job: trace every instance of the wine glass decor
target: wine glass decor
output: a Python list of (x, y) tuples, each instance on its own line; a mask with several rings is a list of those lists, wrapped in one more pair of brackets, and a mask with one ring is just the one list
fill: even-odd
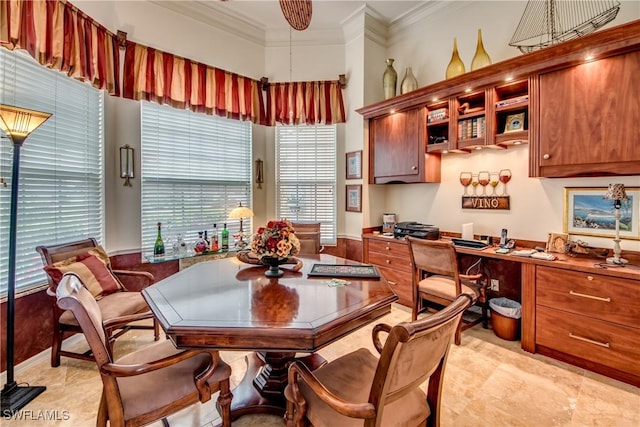
[(488, 171), (480, 171), (478, 175), (478, 181), (479, 183), (482, 187), (482, 196), (486, 196), (486, 186), (489, 184), (490, 180), (490, 175)]
[(464, 187), (464, 196), (468, 196), (468, 188), (471, 183), (472, 179), (472, 173), (470, 172), (461, 172), (459, 177), (461, 185)]
[(477, 196), (476, 190), (477, 192), (477, 187), (479, 184), (479, 179), (477, 174), (472, 174), (471, 184), (473, 188), (473, 196)]
[(503, 182), (503, 187), (502, 196), (504, 196), (507, 194), (506, 189), (506, 185), (511, 179), (511, 173), (510, 169), (501, 169), (499, 173), (499, 179), (502, 184)]
[(496, 188), (499, 184), (500, 183), (499, 178), (499, 172), (491, 172), (490, 175), (489, 184), (492, 188), (492, 192), (491, 196), (496, 196)]

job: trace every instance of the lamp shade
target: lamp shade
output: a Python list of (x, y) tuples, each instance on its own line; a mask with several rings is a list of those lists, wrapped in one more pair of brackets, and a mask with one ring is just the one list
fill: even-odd
[(235, 208), (230, 212), (229, 217), (229, 218), (234, 219), (240, 219), (244, 218), (253, 217), (254, 215), (253, 211), (249, 208), (241, 205), (243, 204), (240, 202), (239, 206)]
[(604, 196), (604, 199), (609, 200), (621, 201), (622, 200), (627, 200), (627, 197), (624, 184), (617, 183), (615, 184), (610, 184), (607, 191)]
[(0, 127), (12, 140), (14, 144), (22, 144), (27, 137), (32, 132), (48, 119), (52, 114), (43, 112), (6, 105), (0, 105)]

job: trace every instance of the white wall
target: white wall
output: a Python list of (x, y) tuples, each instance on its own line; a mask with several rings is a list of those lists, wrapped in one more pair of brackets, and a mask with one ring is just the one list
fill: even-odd
[[(620, 182), (628, 186), (640, 186), (640, 176), (621, 177), (554, 179), (528, 178), (528, 145), (503, 150), (484, 150), (467, 154), (443, 154), (441, 184), (386, 185), (382, 211), (396, 212), (400, 221), (417, 221), (436, 225), (442, 230), (460, 232), (462, 223), (473, 222), (475, 234), (499, 235), (502, 228), (507, 228), (511, 236), (523, 239), (545, 241), (549, 232), (563, 232), (564, 187), (606, 187), (609, 183)], [(461, 2), (454, 8), (441, 9), (435, 15), (424, 18), (407, 30), (392, 36), (392, 44), (386, 54), (395, 59), (400, 80), (406, 66), (412, 66), (420, 87), (442, 80), (451, 57), (453, 38), (457, 37), (459, 51), (468, 71), (476, 47), (477, 29), (481, 28), (485, 48), (494, 62), (520, 55), (520, 51), (507, 45), (524, 10), (525, 1)], [(486, 211), (461, 209), (463, 189), (458, 180), (461, 171), (496, 171), (506, 168), (512, 170), (513, 178), (508, 185), (511, 207), (508, 211), (490, 210)], [(623, 1), (621, 9), (616, 19), (607, 25), (609, 27), (640, 18), (640, 2)], [(611, 239), (576, 236), (592, 245), (612, 248)], [(623, 249), (640, 251), (640, 241), (624, 240), (622, 244)], [(385, 65), (381, 61), (378, 68), (381, 76)], [(381, 225), (381, 216), (377, 223)]]

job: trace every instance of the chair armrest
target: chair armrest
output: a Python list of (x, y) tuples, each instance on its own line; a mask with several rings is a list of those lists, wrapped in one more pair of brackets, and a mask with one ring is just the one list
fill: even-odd
[(100, 369), (102, 373), (112, 376), (119, 377), (128, 377), (135, 376), (147, 373), (173, 365), (188, 359), (202, 353), (207, 354), (211, 357), (207, 366), (200, 371), (197, 371), (194, 376), (200, 375), (210, 367), (213, 363), (213, 358), (210, 351), (204, 350), (184, 350), (182, 352), (146, 363), (142, 363), (133, 365), (125, 365), (114, 362), (104, 364)]
[(298, 378), (301, 378), (320, 399), (332, 408), (341, 414), (350, 417), (364, 419), (374, 418), (376, 416), (375, 407), (370, 402), (360, 403), (351, 403), (337, 396), (327, 389), (304, 364), (298, 361), (294, 361), (290, 366), (288, 372), (288, 382), (292, 389), (293, 395), (297, 402), (304, 399), (300, 391), (298, 384)]
[(151, 273), (143, 271), (121, 270), (111, 270), (120, 280), (123, 284), (127, 290), (139, 291), (149, 286), (155, 282), (155, 277)]
[(463, 280), (473, 281), (474, 280), (478, 280), (484, 277), (484, 275), (483, 273), (480, 273), (471, 275), (463, 274), (459, 274), (460, 279)]
[(151, 311), (146, 311), (148, 312), (139, 313), (123, 316), (121, 316), (106, 320), (102, 323), (105, 330), (113, 329), (121, 327), (133, 322), (146, 319), (152, 319), (155, 317)]
[(372, 336), (373, 344), (380, 355), (384, 346), (384, 345), (380, 339), (379, 334), (382, 332), (387, 334), (391, 331), (392, 327), (389, 325), (380, 323), (374, 326), (372, 332)]

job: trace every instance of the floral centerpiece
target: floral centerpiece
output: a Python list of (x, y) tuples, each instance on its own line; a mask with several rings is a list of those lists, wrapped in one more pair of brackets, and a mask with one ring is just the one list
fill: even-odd
[(275, 264), (275, 269), (273, 273), (277, 270), (282, 274), (278, 269), (277, 265), (288, 259), (298, 254), (300, 250), (300, 243), (295, 234), (295, 230), (292, 225), (288, 220), (283, 219), (278, 221), (269, 221), (265, 227), (260, 227), (254, 236), (251, 245), (251, 249), (264, 264), (272, 266), (272, 271)]

